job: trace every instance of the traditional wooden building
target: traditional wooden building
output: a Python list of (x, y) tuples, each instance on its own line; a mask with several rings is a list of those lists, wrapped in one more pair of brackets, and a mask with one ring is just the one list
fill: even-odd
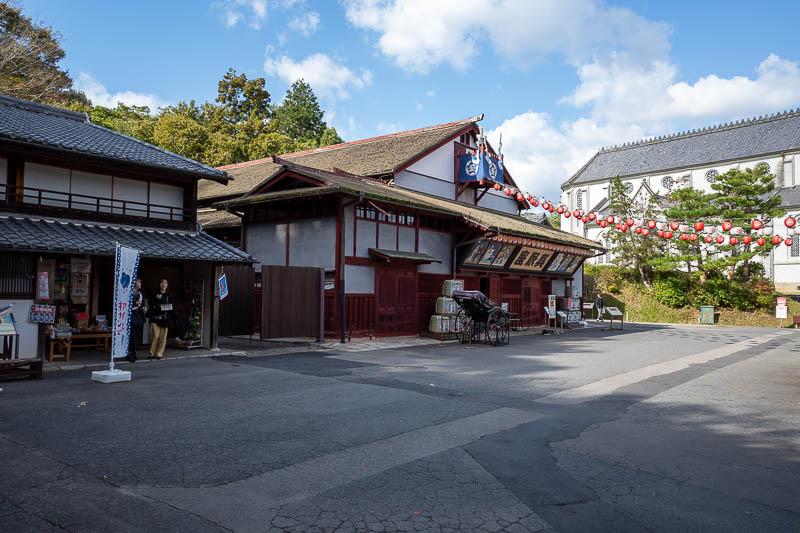
[(0, 308), (13, 302), (16, 321), (21, 334), (21, 356), (32, 356), (47, 351), (46, 326), (32, 321), (31, 306), (39, 304), (53, 306), (54, 318), (73, 327), (102, 334), (102, 317), (111, 318), (115, 242), (124, 244), (143, 251), (139, 271), (146, 289), (155, 290), (160, 277), (167, 277), (176, 305), (170, 336), (184, 346), (214, 346), (216, 342), (217, 308), (216, 279), (224, 265), (250, 264), (253, 260), (245, 253), (206, 234), (197, 225), (197, 181), (203, 179), (222, 184), (230, 180), (229, 174), (91, 123), (86, 115), (0, 95)]
[[(479, 116), (467, 120), (224, 167), (235, 178), (228, 186), (201, 181), (199, 197), (201, 204), (224, 210), (201, 209), (200, 219), (207, 230), (240, 244), (261, 265), (310, 266), (325, 268), (327, 278), (324, 311), (326, 335), (337, 336), (343, 326), (354, 334), (401, 335), (425, 331), (445, 279), (464, 279), (466, 289), (480, 289), (498, 304), (503, 302), (527, 324), (544, 324), (544, 307), (549, 294), (565, 295), (569, 286), (580, 287), (583, 260), (603, 250), (597, 243), (532, 221), (518, 214), (528, 207), (523, 198), (517, 199), (514, 179), (487, 142), (480, 146)], [(346, 303), (342, 321), (341, 300)]]

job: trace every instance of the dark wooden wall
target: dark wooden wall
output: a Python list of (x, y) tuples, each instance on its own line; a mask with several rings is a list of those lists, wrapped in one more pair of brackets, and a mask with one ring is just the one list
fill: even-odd
[(262, 298), (261, 338), (312, 337), (316, 339), (320, 331), (320, 308), (323, 289), (324, 270), (317, 267), (262, 266)]
[(251, 266), (225, 266), (224, 271), (227, 280), (229, 294), (225, 299), (220, 301), (219, 308), (219, 336), (246, 335), (252, 335), (254, 323), (253, 310), (255, 271)]

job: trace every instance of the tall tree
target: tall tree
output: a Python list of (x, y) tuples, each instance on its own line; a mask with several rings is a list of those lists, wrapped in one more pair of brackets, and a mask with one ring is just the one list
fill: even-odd
[[(646, 237), (635, 233), (632, 228), (626, 231), (609, 230), (610, 239), (616, 256), (614, 262), (619, 265), (634, 269), (638, 271), (644, 284), (648, 287), (652, 287), (653, 271), (651, 261), (663, 254), (666, 247), (663, 241), (652, 235)], [(660, 211), (659, 197), (644, 190), (638, 191), (636, 196), (632, 197), (625, 192), (625, 188), (618, 175), (613, 181), (610, 188), (610, 211), (624, 220), (631, 219), (645, 221), (654, 219)]]
[(21, 8), (8, 1), (0, 1), (0, 92), (11, 96), (39, 102), (56, 101), (64, 97), (67, 90), (71, 88), (72, 82), (67, 72), (59, 68), (58, 64), (66, 55), (60, 45), (60, 34), (44, 23), (36, 23), (29, 17), (23, 15)]
[(323, 119), (325, 113), (321, 109), (311, 87), (302, 78), (292, 84), (280, 106), (276, 109), (275, 114), (278, 121), (278, 131), (298, 142), (316, 143), (318, 146), (327, 127)]
[(233, 163), (252, 159), (251, 152), (257, 150), (256, 140), (262, 135), (270, 132), (270, 122), (272, 117), (270, 93), (266, 90), (264, 78), (248, 79), (245, 74), (238, 74), (231, 67), (219, 83), (217, 101), (220, 105), (209, 126), (214, 135), (211, 137), (222, 141), (228, 135), (232, 144), (224, 140), (226, 145), (233, 146)]

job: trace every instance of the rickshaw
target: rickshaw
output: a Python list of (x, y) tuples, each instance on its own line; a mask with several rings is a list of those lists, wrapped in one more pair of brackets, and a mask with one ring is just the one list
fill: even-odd
[(461, 343), (476, 342), (484, 342), (495, 346), (509, 342), (509, 314), (501, 308), (494, 305), (488, 297), (480, 291), (467, 291), (455, 290), (452, 295), (453, 299), (460, 308), (456, 320), (454, 332)]

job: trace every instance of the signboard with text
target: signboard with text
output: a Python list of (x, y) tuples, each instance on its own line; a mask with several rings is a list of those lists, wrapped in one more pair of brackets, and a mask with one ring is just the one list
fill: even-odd
[(529, 246), (524, 246), (485, 240), (481, 240), (472, 244), (464, 256), (461, 263), (463, 267), (485, 270), (496, 270), (526, 273), (541, 273), (570, 275), (574, 273), (584, 260), (584, 256), (560, 252)]
[(527, 272), (541, 272), (552, 257), (554, 252), (537, 248), (521, 246), (516, 256), (510, 265), (510, 269)]
[(613, 316), (621, 316), (624, 314), (616, 307), (604, 307), (605, 311), (609, 314)]

